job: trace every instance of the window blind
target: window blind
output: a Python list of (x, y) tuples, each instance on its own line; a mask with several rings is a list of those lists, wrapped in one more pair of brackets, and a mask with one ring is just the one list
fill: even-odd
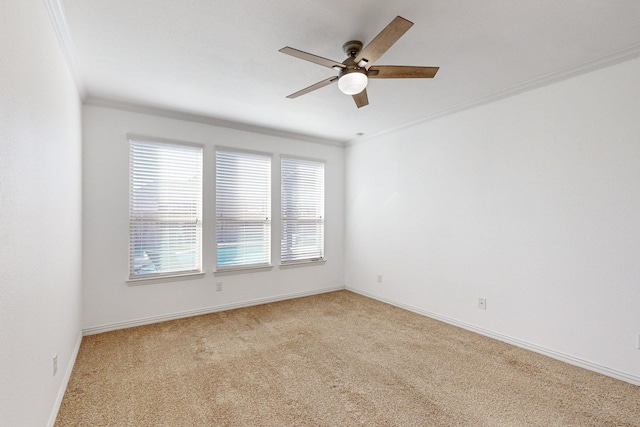
[(265, 266), (270, 265), (271, 213), (271, 156), (262, 154), (218, 149), (216, 153), (216, 223), (217, 267), (221, 269)]
[(170, 275), (201, 271), (202, 189), (202, 147), (130, 139), (130, 225), (129, 272), (130, 278)]
[(282, 218), (281, 237), (281, 264), (308, 261), (318, 261), (324, 259), (324, 163), (321, 162), (291, 158), (281, 158), (281, 214)]

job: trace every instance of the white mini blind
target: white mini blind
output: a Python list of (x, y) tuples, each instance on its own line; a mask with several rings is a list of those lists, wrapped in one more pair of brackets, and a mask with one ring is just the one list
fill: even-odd
[(129, 274), (131, 279), (201, 271), (202, 199), (202, 147), (173, 143), (158, 142), (130, 139), (130, 225)]
[(270, 265), (271, 229), (271, 156), (257, 153), (217, 149), (216, 154), (216, 222), (217, 268), (241, 268), (266, 266)]
[(324, 163), (321, 162), (291, 158), (281, 158), (281, 213), (282, 217), (281, 238), (281, 264), (309, 261), (319, 261), (324, 259)]

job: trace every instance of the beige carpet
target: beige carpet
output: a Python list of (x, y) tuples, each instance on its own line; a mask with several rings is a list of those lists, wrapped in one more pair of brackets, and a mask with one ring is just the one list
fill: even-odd
[(345, 291), (207, 315), (85, 337), (55, 426), (455, 426), (640, 426), (640, 387), (606, 377)]

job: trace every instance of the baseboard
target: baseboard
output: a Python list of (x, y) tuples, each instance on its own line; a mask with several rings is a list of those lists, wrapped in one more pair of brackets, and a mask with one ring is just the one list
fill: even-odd
[(346, 290), (413, 312), (428, 317), (504, 342), (522, 348), (550, 357), (557, 360), (614, 378), (636, 385), (640, 386), (640, 377), (632, 374), (614, 369), (566, 354), (512, 337), (479, 327), (428, 311), (365, 291), (353, 287), (345, 286)]
[(66, 368), (55, 403), (53, 408), (48, 422), (46, 427), (53, 427), (55, 423), (59, 410), (67, 388), (78, 354), (82, 340), (83, 334), (79, 333), (76, 343)]
[(325, 293), (334, 292), (340, 290), (345, 290), (344, 286), (328, 288), (274, 296), (270, 297), (249, 300), (228, 304), (162, 315), (102, 325), (83, 329), (83, 335), (86, 336), (116, 330), (140, 326), (172, 320), (217, 312), (247, 307), (297, 298)]

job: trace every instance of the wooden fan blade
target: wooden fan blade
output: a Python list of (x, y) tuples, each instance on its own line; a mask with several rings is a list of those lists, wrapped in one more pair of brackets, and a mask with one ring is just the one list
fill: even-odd
[(376, 79), (395, 78), (434, 78), (440, 67), (403, 66), (371, 66), (367, 72), (368, 78)]
[(319, 82), (299, 91), (287, 96), (287, 98), (293, 99), (310, 92), (319, 89), (328, 85), (338, 80), (338, 76), (335, 76)]
[(279, 51), (286, 54), (311, 62), (330, 68), (337, 68), (341, 69), (346, 68), (344, 64), (328, 59), (315, 55), (302, 51), (289, 47), (285, 47), (279, 50)]
[(366, 88), (363, 91), (357, 94), (353, 95), (352, 96), (358, 108), (360, 108), (369, 104)]
[(414, 23), (398, 16), (389, 24), (363, 49), (359, 53), (355, 59), (355, 63), (359, 63), (361, 60), (365, 60), (370, 65), (372, 64), (390, 48)]

